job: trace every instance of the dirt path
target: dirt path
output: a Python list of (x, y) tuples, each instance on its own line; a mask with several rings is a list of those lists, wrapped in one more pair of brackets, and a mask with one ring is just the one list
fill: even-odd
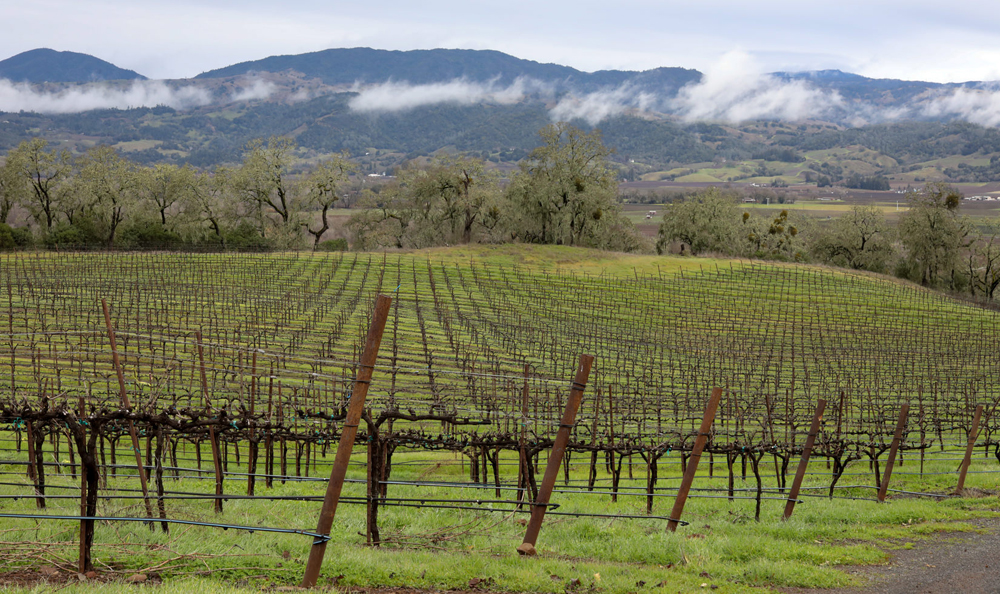
[(856, 576), (862, 584), (859, 588), (843, 589), (781, 589), (787, 594), (961, 594), (1000, 594), (1000, 519), (972, 521), (975, 525), (988, 532), (982, 533), (953, 532), (937, 534), (915, 542), (913, 549), (888, 551), (892, 557), (888, 566), (855, 566), (843, 568), (846, 572)]

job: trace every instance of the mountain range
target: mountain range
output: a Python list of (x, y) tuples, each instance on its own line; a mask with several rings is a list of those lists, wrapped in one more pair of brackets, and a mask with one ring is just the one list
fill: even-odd
[[(154, 81), (89, 55), (37, 49), (0, 61), (0, 135), (0, 153), (37, 134), (79, 153), (98, 143), (112, 144), (138, 162), (174, 162), (206, 167), (238, 160), (244, 144), (254, 138), (281, 134), (295, 139), (305, 160), (343, 149), (366, 157), (373, 172), (441, 150), (470, 152), (499, 163), (514, 163), (538, 144), (537, 130), (552, 121), (568, 121), (586, 129), (599, 128), (624, 168), (639, 174), (661, 172), (666, 178), (683, 177), (688, 164), (727, 163), (775, 153), (830, 161), (829, 176), (880, 175), (918, 167), (913, 180), (927, 175), (916, 164), (957, 156), (940, 167), (975, 176), (1000, 180), (1000, 111), (989, 107), (1000, 102), (994, 83), (949, 84), (870, 78), (837, 70), (759, 74), (732, 67), (730, 77), (669, 66), (645, 71), (582, 71), (566, 66), (524, 60), (494, 50), (406, 50), (336, 49), (243, 62), (180, 80)], [(779, 169), (762, 167), (757, 177), (765, 178)]]
[(58, 51), (46, 48), (40, 48), (20, 53), (0, 62), (0, 77), (15, 82), (41, 83), (46, 82), (75, 82), (80, 83), (116, 80), (145, 80), (145, 77), (131, 70), (120, 68), (111, 63), (87, 54), (65, 51)]
[[(674, 67), (662, 67), (644, 71), (607, 70), (586, 72), (567, 66), (522, 59), (497, 51), (448, 49), (397, 51), (366, 48), (335, 48), (303, 54), (272, 56), (204, 72), (188, 80), (198, 81), (229, 79), (266, 74), (294, 74), (329, 86), (340, 87), (382, 83), (392, 81), (423, 85), (459, 80), (504, 87), (525, 79), (549, 85), (551, 89), (590, 92), (627, 85), (635, 92), (654, 92), (671, 97), (685, 85), (701, 81), (704, 75), (697, 70)], [(0, 78), (16, 82), (82, 83), (118, 80), (146, 80), (145, 76), (90, 55), (42, 48), (24, 52), (0, 61)], [(927, 92), (952, 87), (980, 87), (987, 83), (974, 81), (960, 84), (949, 84), (891, 79), (874, 79), (837, 70), (771, 73), (778, 80), (803, 81), (820, 88), (836, 91), (847, 100), (863, 99), (888, 104), (895, 104)]]

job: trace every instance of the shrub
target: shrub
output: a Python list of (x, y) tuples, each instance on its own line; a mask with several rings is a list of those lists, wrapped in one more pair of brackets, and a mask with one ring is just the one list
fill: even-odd
[(16, 248), (17, 246), (13, 237), (12, 228), (6, 224), (0, 223), (0, 250), (11, 250)]
[(184, 240), (179, 234), (166, 228), (160, 222), (140, 222), (131, 224), (119, 233), (118, 242), (119, 246), (129, 249), (145, 250), (158, 249), (176, 249), (183, 246)]
[(34, 238), (31, 230), (26, 227), (18, 227), (10, 229), (14, 242), (18, 248), (26, 248), (31, 247), (34, 243)]
[(316, 251), (328, 252), (343, 251), (347, 251), (349, 248), (348, 241), (343, 238), (339, 238), (320, 242), (316, 247)]
[(272, 249), (272, 243), (268, 238), (264, 237), (254, 225), (245, 221), (235, 228), (225, 234), (225, 246), (227, 250), (231, 250), (244, 252), (265, 251)]
[(47, 234), (44, 239), (45, 246), (51, 248), (86, 248), (103, 247), (105, 243), (103, 238), (89, 220), (83, 219), (74, 224), (62, 223), (52, 228)]

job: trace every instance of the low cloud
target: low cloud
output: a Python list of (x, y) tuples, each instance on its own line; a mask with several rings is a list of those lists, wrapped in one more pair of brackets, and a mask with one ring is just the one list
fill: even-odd
[(245, 80), (243, 85), (232, 92), (230, 99), (235, 102), (241, 102), (255, 100), (264, 100), (269, 98), (276, 90), (276, 85), (266, 80), (259, 78), (252, 78)]
[(672, 111), (687, 121), (711, 120), (736, 123), (756, 119), (776, 119), (794, 121), (821, 117), (842, 106), (843, 101), (838, 93), (819, 89), (801, 80), (786, 80), (760, 72), (747, 54), (740, 52), (731, 52), (706, 71), (701, 81), (684, 86), (672, 102)]
[(518, 78), (510, 86), (502, 87), (493, 82), (483, 83), (472, 82), (462, 79), (456, 79), (449, 82), (418, 85), (391, 81), (358, 90), (358, 95), (350, 100), (349, 105), (352, 110), (360, 112), (392, 112), (409, 110), (424, 106), (445, 103), (461, 105), (470, 105), (481, 103), (511, 104), (523, 100), (528, 94), (549, 93), (547, 86), (531, 79)]
[(579, 96), (572, 94), (562, 98), (550, 112), (550, 117), (556, 121), (570, 121), (576, 119), (582, 119), (593, 126), (607, 118), (617, 116), (634, 109), (647, 110), (656, 102), (655, 96), (648, 93), (638, 92), (629, 85), (624, 85), (614, 89), (597, 91)]
[(950, 93), (933, 98), (924, 105), (921, 112), (924, 116), (934, 118), (957, 118), (973, 123), (996, 128), (1000, 123), (1000, 90), (994, 89), (981, 89), (959, 88)]
[(25, 111), (52, 114), (76, 113), (97, 109), (125, 109), (143, 107), (165, 106), (177, 109), (186, 109), (211, 103), (211, 95), (207, 90), (191, 86), (171, 87), (161, 81), (136, 81), (125, 87), (103, 84), (91, 84), (52, 92), (39, 90), (26, 83), (14, 83), (5, 79), (0, 79), (0, 111), (11, 112)]

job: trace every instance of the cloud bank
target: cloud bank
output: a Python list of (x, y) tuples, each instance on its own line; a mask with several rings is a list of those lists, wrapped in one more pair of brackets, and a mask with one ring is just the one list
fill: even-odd
[(576, 119), (581, 119), (593, 126), (597, 125), (602, 120), (622, 114), (630, 110), (646, 111), (656, 104), (656, 98), (653, 94), (637, 91), (630, 85), (626, 84), (618, 88), (593, 92), (581, 96), (571, 95), (562, 98), (549, 113), (550, 117), (556, 121), (568, 121)]
[(89, 85), (67, 89), (56, 92), (40, 91), (25, 83), (14, 83), (5, 79), (0, 79), (0, 111), (10, 112), (29, 111), (48, 114), (75, 113), (98, 109), (124, 109), (142, 107), (166, 106), (176, 109), (186, 109), (209, 104), (212, 98), (208, 91), (194, 86), (171, 87), (160, 81), (136, 81), (125, 87), (118, 87), (107, 85)]
[(235, 102), (241, 102), (253, 100), (264, 100), (269, 98), (276, 90), (276, 85), (266, 80), (259, 78), (249, 78), (244, 81), (244, 86), (238, 88), (231, 93), (230, 99)]
[(511, 104), (522, 100), (530, 94), (551, 93), (546, 84), (531, 79), (519, 78), (507, 87), (498, 86), (494, 81), (483, 83), (471, 82), (464, 79), (457, 79), (444, 83), (414, 85), (404, 82), (388, 82), (361, 89), (356, 87), (358, 95), (350, 100), (349, 105), (352, 110), (359, 112), (393, 112), (411, 110), (419, 107), (438, 104), (470, 105), (480, 103)]
[(748, 55), (741, 52), (731, 52), (706, 71), (700, 82), (683, 87), (672, 102), (675, 113), (687, 121), (711, 120), (735, 123), (758, 119), (771, 119), (797, 121), (822, 117), (844, 104), (838, 93), (818, 89), (801, 80), (785, 80), (760, 72)]
[(980, 89), (960, 88), (948, 94), (934, 98), (924, 105), (921, 111), (924, 116), (934, 118), (956, 118), (989, 127), (997, 127), (1000, 123), (1000, 90), (994, 89)]
[[(821, 117), (842, 106), (844, 102), (837, 93), (820, 90), (803, 81), (789, 81), (761, 73), (746, 53), (732, 52), (706, 72), (701, 82), (684, 86), (676, 96), (669, 97), (628, 84), (587, 93), (568, 92), (548, 112), (553, 121), (583, 120), (593, 126), (606, 119), (633, 111), (648, 111), (677, 116), (686, 121), (712, 120), (735, 123), (757, 119), (801, 120)], [(477, 83), (459, 79), (444, 83), (413, 85), (403, 82), (389, 82), (355, 89), (359, 94), (348, 103), (355, 112), (398, 112), (435, 104), (469, 105), (486, 102), (504, 104), (520, 101), (531, 95), (553, 98), (554, 88), (536, 80), (520, 78), (508, 87), (500, 87), (494, 83)]]

